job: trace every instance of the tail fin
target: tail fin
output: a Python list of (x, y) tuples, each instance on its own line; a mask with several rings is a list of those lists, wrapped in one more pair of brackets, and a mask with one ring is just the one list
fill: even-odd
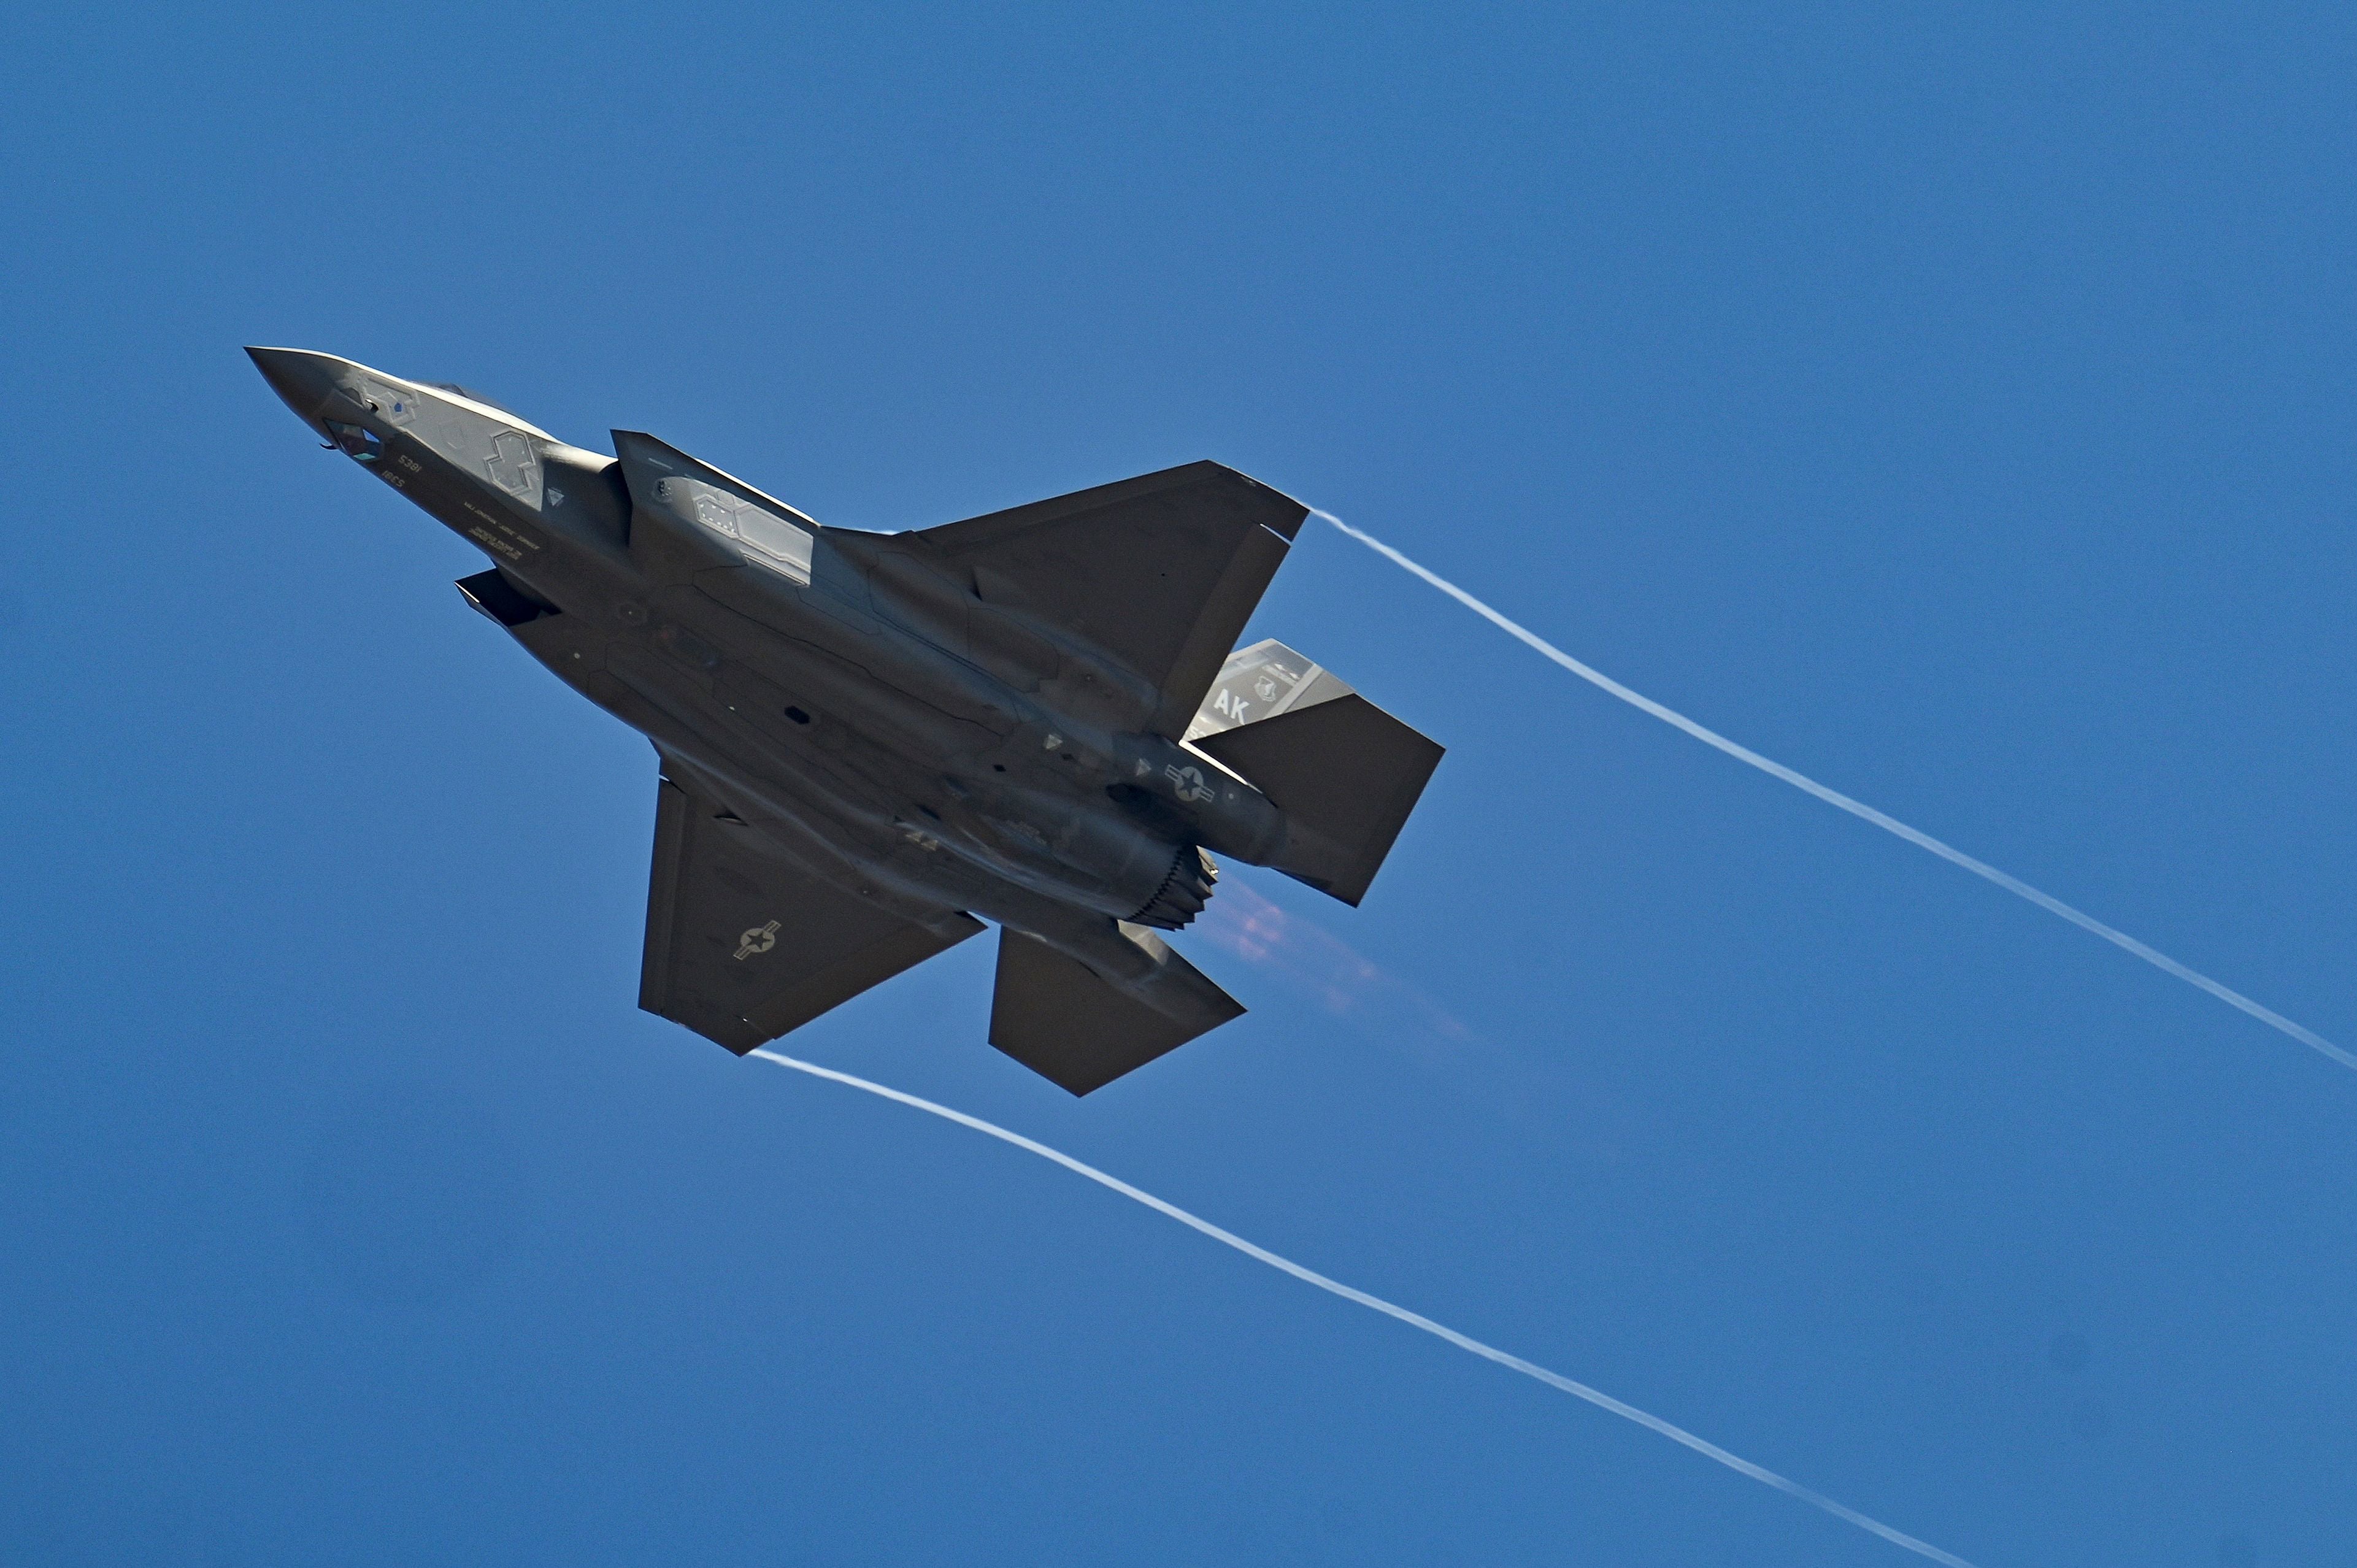
[(1360, 902), (1438, 762), (1445, 749), (1372, 703), (1329, 672), (1273, 639), (1232, 652), (1189, 730), (1188, 743), (1252, 782), (1284, 813), (1288, 827), (1285, 847), (1270, 865), (1353, 907)]

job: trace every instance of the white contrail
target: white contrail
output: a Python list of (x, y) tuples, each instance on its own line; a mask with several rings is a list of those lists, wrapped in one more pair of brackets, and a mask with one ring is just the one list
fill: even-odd
[(1975, 1568), (1969, 1562), (1910, 1536), (1712, 1444), (1664, 1420), (1538, 1365), (1490, 1346), (1414, 1312), (1331, 1279), (1261, 1247), (1085, 1163), (1029, 1138), (969, 1114), (861, 1078), (759, 1047), (749, 1055), (812, 1076), (852, 1087), (974, 1130), (1060, 1165), (1269, 1266), (1344, 1299), (1383, 1314), (1641, 1425), (1757, 1481), (1792, 1496), (1892, 1543), (1951, 1568)]
[(1310, 512), (1434, 586), (1558, 665), (1612, 695), (1743, 762), (1948, 861), (2095, 935), (2176, 977), (2197, 987), (2347, 1068), (2357, 1069), (2357, 1057), (2311, 1030), (2039, 889), (1948, 844), (1748, 748), (1602, 674), (1385, 543), (1322, 510), (1312, 508)]

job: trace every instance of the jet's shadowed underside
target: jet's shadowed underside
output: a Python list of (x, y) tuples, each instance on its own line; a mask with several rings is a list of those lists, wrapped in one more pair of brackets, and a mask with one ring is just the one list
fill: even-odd
[(1073, 1093), (1087, 1093), (1244, 1011), (1157, 934), (1185, 927), (1214, 893), (1213, 853), (1276, 869), (1355, 906), (1383, 861), (1443, 751), (1280, 642), (1230, 650), (1306, 517), (1304, 506), (1220, 464), (1197, 463), (941, 527), (888, 535), (829, 527), (645, 434), (614, 432), (615, 458), (572, 446), (458, 388), (412, 382), (331, 356), (284, 349), (248, 349), (272, 387), (317, 433), (489, 554), (491, 567), (457, 584), (465, 597), (567, 684), (651, 739), (662, 765), (640, 1005), (743, 1054), (996, 922), (1002, 928), (989, 1042)]

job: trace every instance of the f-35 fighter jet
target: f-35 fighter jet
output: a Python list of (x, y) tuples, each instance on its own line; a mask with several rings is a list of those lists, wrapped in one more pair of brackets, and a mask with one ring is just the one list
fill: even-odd
[(325, 440), (489, 554), (491, 567), (457, 584), (464, 597), (568, 685), (651, 739), (662, 764), (640, 1005), (743, 1054), (996, 923), (1001, 928), (989, 1043), (1074, 1094), (1086, 1094), (1244, 1011), (1157, 934), (1185, 927), (1211, 897), (1218, 873), (1208, 851), (1278, 870), (1353, 906), (1364, 895), (1443, 751), (1281, 642), (1230, 650), (1306, 517), (1304, 506), (1225, 467), (1203, 461), (940, 527), (887, 534), (830, 527), (646, 434), (616, 431), (614, 458), (571, 446), (461, 387), (416, 383), (323, 353), (249, 349), (270, 386)]

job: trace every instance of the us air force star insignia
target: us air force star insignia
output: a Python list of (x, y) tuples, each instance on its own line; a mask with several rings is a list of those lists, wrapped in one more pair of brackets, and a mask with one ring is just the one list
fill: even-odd
[(741, 934), (739, 946), (735, 955), (737, 960), (743, 961), (754, 955), (767, 952), (774, 947), (780, 922), (773, 919), (760, 927), (749, 928)]
[(1182, 768), (1173, 765), (1165, 768), (1165, 774), (1179, 800), (1189, 804), (1212, 798), (1215, 792), (1207, 783), (1201, 772), (1192, 766)]

